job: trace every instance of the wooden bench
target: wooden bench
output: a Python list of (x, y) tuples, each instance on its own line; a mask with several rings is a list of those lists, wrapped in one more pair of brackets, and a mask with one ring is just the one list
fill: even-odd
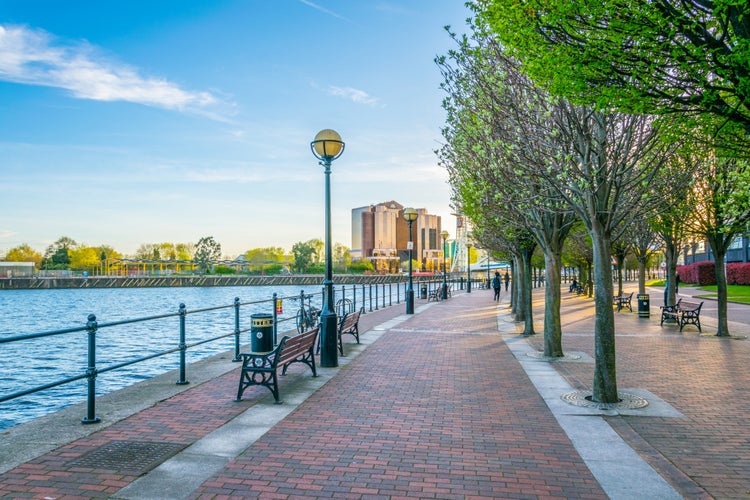
[(356, 339), (356, 343), (360, 344), (358, 325), (359, 320), (363, 309), (359, 309), (358, 311), (352, 313), (346, 314), (340, 323), (338, 329), (338, 335), (339, 351), (342, 356), (344, 355), (342, 337), (345, 334), (350, 334)]
[(428, 302), (433, 301), (439, 301), (443, 299), (443, 291), (445, 288), (445, 297), (447, 298), (451, 297), (451, 285), (440, 285), (439, 287), (431, 292), (428, 297)]
[(633, 313), (632, 305), (631, 300), (632, 302), (633, 291), (627, 296), (623, 295), (613, 296), (613, 305), (617, 306), (617, 312), (621, 311), (625, 306)]
[[(358, 324), (360, 316), (364, 310), (364, 306), (356, 312), (345, 314), (338, 317), (339, 319), (337, 329), (337, 337), (338, 349), (341, 356), (344, 356), (342, 336), (344, 334), (350, 334), (354, 336), (358, 344), (360, 343), (359, 338)], [(319, 335), (317, 342), (317, 347), (316, 352), (320, 354), (321, 346), (321, 339)]]
[(289, 365), (296, 362), (300, 362), (309, 366), (313, 373), (313, 377), (317, 377), (314, 353), (315, 342), (318, 335), (319, 326), (295, 336), (285, 336), (273, 351), (262, 353), (241, 353), (242, 361), (241, 373), (236, 401), (241, 401), (244, 390), (249, 386), (260, 385), (269, 389), (274, 396), (276, 404), (280, 404), (277, 370), (282, 368), (282, 375), (285, 375)]
[(700, 312), (704, 301), (698, 304), (684, 301), (681, 298), (674, 306), (661, 306), (662, 312), (660, 326), (666, 321), (675, 321), (680, 327), (679, 331), (682, 332), (685, 325), (691, 324), (697, 326), (698, 330), (702, 333), (700, 321)]

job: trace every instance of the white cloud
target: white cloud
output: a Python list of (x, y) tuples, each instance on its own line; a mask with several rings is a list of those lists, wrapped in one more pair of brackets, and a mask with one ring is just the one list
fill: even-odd
[(378, 101), (377, 99), (371, 96), (366, 92), (361, 90), (349, 87), (344, 87), (330, 86), (327, 90), (330, 95), (346, 98), (356, 103), (371, 105), (376, 105)]
[(218, 100), (210, 93), (184, 90), (177, 85), (164, 79), (140, 75), (136, 68), (107, 60), (97, 54), (93, 47), (83, 43), (76, 45), (64, 45), (45, 32), (20, 26), (0, 26), (0, 79), (11, 82), (60, 88), (70, 91), (74, 97), (102, 101), (125, 101), (168, 109), (195, 112), (211, 116), (205, 108), (218, 104)]

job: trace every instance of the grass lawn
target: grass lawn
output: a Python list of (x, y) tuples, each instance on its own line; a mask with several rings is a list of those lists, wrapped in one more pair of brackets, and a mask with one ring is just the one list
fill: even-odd
[[(741, 303), (750, 304), (750, 286), (744, 285), (727, 285), (728, 301)], [(716, 299), (717, 295), (716, 291), (717, 289), (716, 285), (707, 286), (697, 287), (701, 290), (708, 292), (708, 293), (699, 295), (702, 298), (711, 298)]]
[[(750, 286), (742, 285), (728, 285), (727, 288), (728, 296), (728, 300), (732, 302), (750, 304)], [(706, 292), (708, 292), (697, 296), (703, 298), (717, 299), (717, 295), (716, 291), (717, 289), (716, 285), (712, 285), (699, 287), (692, 285), (682, 283), (680, 287), (694, 287)], [(647, 286), (652, 286), (656, 287), (665, 285), (665, 280), (654, 280), (646, 282)]]

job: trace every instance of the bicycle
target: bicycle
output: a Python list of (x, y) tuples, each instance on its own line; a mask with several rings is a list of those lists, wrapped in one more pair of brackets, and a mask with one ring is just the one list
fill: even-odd
[[(294, 300), (300, 300), (300, 306), (296, 316), (296, 325), (298, 333), (301, 333), (310, 329), (314, 328), (318, 325), (320, 316), (322, 311), (316, 307), (311, 305), (312, 295), (306, 295), (302, 292), (299, 298)], [(305, 304), (305, 300), (307, 300), (307, 304)]]

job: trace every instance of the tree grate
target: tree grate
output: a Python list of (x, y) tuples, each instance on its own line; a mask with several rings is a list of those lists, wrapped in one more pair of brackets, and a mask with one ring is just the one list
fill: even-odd
[(581, 407), (596, 408), (602, 410), (619, 410), (643, 408), (648, 406), (648, 401), (634, 394), (618, 391), (618, 397), (620, 401), (616, 403), (599, 403), (592, 400), (592, 391), (575, 391), (561, 395), (561, 399), (565, 402), (569, 404)]
[(185, 448), (187, 444), (176, 443), (154, 442), (112, 441), (71, 461), (67, 465), (73, 467), (80, 467), (113, 471), (128, 475), (142, 475), (159, 465)]

